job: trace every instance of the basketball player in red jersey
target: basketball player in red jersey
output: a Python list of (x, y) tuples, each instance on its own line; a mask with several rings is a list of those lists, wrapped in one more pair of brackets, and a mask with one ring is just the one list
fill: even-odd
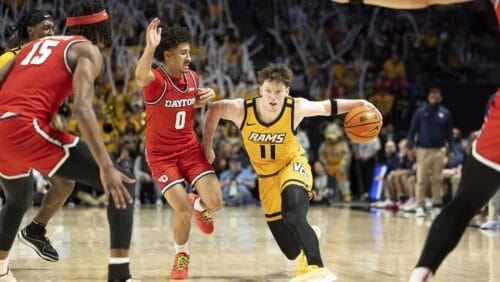
[[(447, 255), (456, 247), (470, 221), (497, 191), (500, 185), (500, 87), (493, 101), (490, 105), (479, 136), (473, 144), (471, 157), (467, 159), (462, 171), (462, 176), (457, 193), (449, 205), (445, 207), (432, 224), (425, 245), (418, 262), (410, 277), (410, 282), (429, 282), (434, 274)], [(497, 17), (498, 25), (495, 31), (498, 36), (500, 27), (500, 0), (495, 0), (494, 5)], [(500, 46), (496, 49), (500, 50)]]
[[(72, 193), (75, 182), (55, 175), (49, 179), (52, 185), (44, 197), (42, 205), (30, 224), (20, 230), (19, 235), (20, 241), (33, 248), (42, 259), (53, 262), (58, 261), (59, 255), (46, 236), (46, 226), (55, 213), (63, 206), (68, 196)], [(21, 51), (25, 44), (36, 39), (54, 35), (55, 26), (51, 16), (45, 11), (35, 9), (31, 9), (26, 12), (13, 27), (8, 28), (5, 35), (7, 39), (16, 34), (15, 42), (16, 47), (9, 50), (0, 56), (0, 69)]]
[[(212, 167), (206, 159), (194, 130), (194, 108), (203, 106), (208, 100), (215, 95), (213, 89), (203, 89), (199, 88), (198, 74), (189, 69), (191, 36), (188, 30), (178, 25), (163, 28), (159, 28), (159, 20), (154, 18), (147, 28), (146, 36), (147, 43), (136, 69), (136, 80), (139, 86), (143, 87), (143, 96), (146, 107), (146, 156), (154, 178), (175, 213), (173, 225), (173, 232), (176, 254), (170, 276), (171, 279), (186, 279), (188, 275), (188, 266), (189, 260), (188, 241), (192, 215), (194, 214), (198, 226), (202, 232), (209, 234), (213, 232), (214, 228), (212, 217), (209, 210), (218, 211), (222, 206), (222, 197), (219, 183)], [(184, 180), (191, 184), (200, 196), (193, 194), (187, 194), (184, 185)], [(162, 63), (159, 67), (151, 69), (153, 57)]]
[[(133, 206), (130, 194), (133, 190), (133, 180), (115, 168), (108, 155), (98, 129), (97, 121), (92, 106), (92, 99), (94, 92), (94, 82), (102, 68), (102, 56), (97, 46), (103, 47), (111, 42), (111, 26), (103, 3), (99, 0), (80, 1), (69, 9), (66, 22), (68, 36), (51, 36), (35, 40), (27, 44), (23, 50), (0, 71), (0, 182), (6, 192), (7, 202), (0, 212), (0, 281), (16, 281), (8, 267), (8, 255), (23, 216), (31, 203), (33, 187), (33, 178), (31, 170), (35, 169), (49, 177), (56, 175), (83, 183), (104, 190), (108, 204), (110, 194), (113, 202), (108, 205), (107, 211), (110, 228), (111, 256), (107, 281), (125, 281), (130, 279), (128, 256), (132, 227)], [(67, 133), (51, 128), (49, 124), (61, 103), (74, 92), (74, 104), (73, 111), (85, 142)]]

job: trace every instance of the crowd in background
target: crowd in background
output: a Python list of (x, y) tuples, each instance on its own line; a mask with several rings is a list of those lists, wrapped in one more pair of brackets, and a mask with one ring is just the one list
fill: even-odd
[[(384, 188), (385, 202), (378, 203), (378, 207), (397, 206), (403, 210), (414, 211), (418, 208), (415, 201), (416, 171), (415, 154), (407, 148), (407, 136), (414, 111), (425, 104), (430, 89), (438, 84), (445, 94), (447, 85), (463, 83), (486, 85), (497, 82), (500, 72), (500, 60), (491, 60), (499, 40), (491, 31), (495, 23), (494, 15), (487, 10), (488, 1), (450, 6), (438, 6), (420, 11), (398, 11), (369, 6), (338, 5), (326, 0), (320, 1), (247, 1), (241, 0), (171, 1), (105, 0), (113, 23), (113, 39), (111, 47), (105, 51), (105, 69), (96, 87), (95, 110), (108, 151), (119, 164), (135, 174), (137, 179), (136, 196), (140, 203), (162, 205), (161, 197), (149, 171), (143, 153), (145, 117), (141, 91), (134, 82), (133, 72), (145, 42), (145, 28), (152, 17), (159, 17), (163, 24), (180, 23), (188, 27), (193, 36), (191, 51), (193, 59), (191, 68), (200, 74), (201, 85), (215, 89), (218, 98), (247, 98), (259, 95), (255, 71), (269, 62), (285, 63), (295, 72), (290, 92), (294, 96), (317, 100), (332, 98), (366, 98), (379, 108), (384, 117), (384, 127), (378, 139), (366, 144), (352, 144), (344, 135), (341, 118), (315, 118), (305, 122), (296, 135), (306, 150), (315, 175), (314, 202), (331, 204), (335, 201), (367, 200), (374, 177), (373, 172), (378, 163), (388, 166)], [(226, 205), (241, 205), (258, 202), (255, 176), (244, 153), (236, 125), (221, 122), (214, 142), (217, 159), (213, 165), (219, 176)], [(64, 33), (64, 1), (10, 1), (0, 3), (0, 49), (12, 48), (4, 34), (6, 27), (13, 24), (30, 5), (51, 12), (58, 28), (55, 33)], [(446, 149), (442, 175), (443, 188), (441, 197), (446, 200), (455, 191), (461, 165), (465, 159), (475, 132), (463, 132), (458, 128), (453, 128), (453, 148)], [(79, 134), (69, 100), (60, 109), (56, 125), (74, 134)], [(79, 184), (71, 202), (100, 205), (102, 200), (95, 190)], [(39, 180), (37, 190), (41, 195), (49, 184)], [(202, 109), (197, 115), (197, 132), (204, 113)], [(452, 121), (462, 117), (450, 107)], [(482, 13), (481, 17), (469, 17), (471, 10)], [(456, 98), (448, 94), (444, 98), (444, 104)]]

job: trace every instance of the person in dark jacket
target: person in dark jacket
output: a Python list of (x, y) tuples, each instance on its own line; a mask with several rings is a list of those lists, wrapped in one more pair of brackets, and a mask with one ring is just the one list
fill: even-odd
[(415, 139), (415, 135), (417, 135), (416, 146), (416, 164), (417, 162), (416, 175), (417, 180), (416, 187), (416, 199), (417, 203), (416, 216), (421, 217), (425, 216), (424, 204), (426, 187), (431, 183), (432, 201), (433, 206), (437, 211), (442, 204), (441, 194), (442, 188), (442, 172), (444, 165), (445, 153), (445, 142), (448, 142), (448, 148), (453, 148), (454, 144), (453, 140), (451, 115), (448, 109), (441, 105), (442, 97), (441, 92), (437, 87), (430, 90), (428, 97), (428, 104), (424, 105), (417, 109), (413, 116), (408, 135), (408, 149), (413, 150)]

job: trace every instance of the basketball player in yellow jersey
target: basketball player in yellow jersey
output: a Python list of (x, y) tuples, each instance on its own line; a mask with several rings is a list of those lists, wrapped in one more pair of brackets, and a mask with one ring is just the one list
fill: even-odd
[(372, 104), (365, 100), (328, 100), (315, 102), (300, 98), (289, 97), (290, 84), (293, 76), (291, 69), (283, 65), (271, 64), (258, 73), (259, 89), (260, 97), (251, 100), (237, 99), (227, 99), (213, 103), (208, 109), (203, 126), (203, 148), (208, 160), (213, 163), (215, 156), (212, 147), (212, 141), (219, 119), (231, 120), (240, 128), (244, 146), (250, 158), (251, 163), (258, 176), (260, 197), (268, 225), (279, 247), (288, 259), (297, 259), (296, 277), (291, 281), (336, 281), (336, 276), (323, 265), (319, 248), (318, 238), (307, 220), (307, 215), (313, 180), (310, 167), (304, 155), (304, 151), (295, 137), (296, 129), (301, 121), (306, 117), (336, 115), (346, 112), (359, 105), (364, 105), (375, 108)]

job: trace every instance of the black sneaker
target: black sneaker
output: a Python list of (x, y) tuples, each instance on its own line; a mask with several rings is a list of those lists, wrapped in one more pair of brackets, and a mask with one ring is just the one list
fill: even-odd
[(38, 234), (29, 233), (27, 227), (25, 227), (19, 231), (18, 236), (19, 241), (23, 243), (31, 248), (43, 259), (51, 262), (55, 262), (59, 260), (59, 257), (57, 252), (52, 246), (49, 239), (45, 235), (45, 231), (42, 235)]

